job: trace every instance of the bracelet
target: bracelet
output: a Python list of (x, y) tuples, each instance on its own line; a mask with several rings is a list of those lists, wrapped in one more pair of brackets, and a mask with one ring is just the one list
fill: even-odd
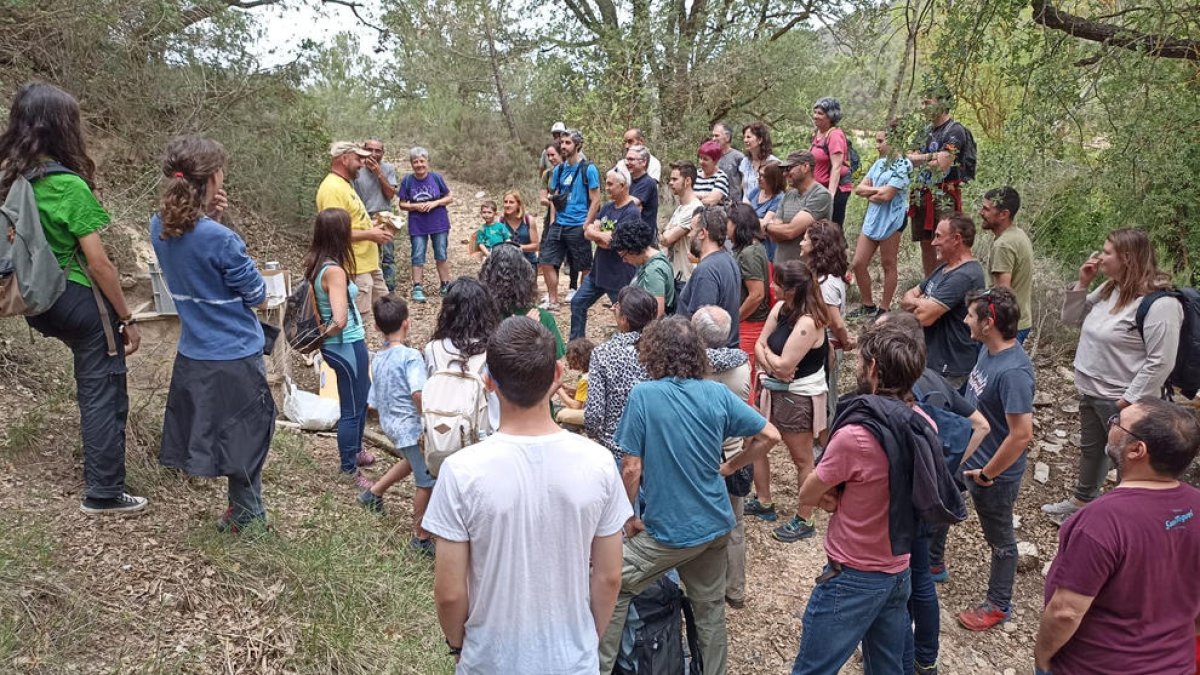
[(981, 478), (983, 482), (991, 482), (995, 479), (989, 477), (984, 473), (982, 469), (981, 469), (979, 474), (980, 480)]
[(462, 646), (456, 647), (451, 644), (447, 637), (445, 640), (447, 646), (449, 650), (449, 655), (454, 656), (460, 656), (462, 652)]

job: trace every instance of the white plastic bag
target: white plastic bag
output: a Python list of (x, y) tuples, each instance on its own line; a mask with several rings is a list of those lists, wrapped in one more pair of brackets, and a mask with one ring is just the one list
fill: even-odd
[(298, 389), (289, 376), (285, 382), (284, 414), (290, 420), (299, 424), (301, 429), (311, 431), (326, 431), (334, 428), (340, 417), (340, 404), (336, 401), (322, 398), (315, 394)]

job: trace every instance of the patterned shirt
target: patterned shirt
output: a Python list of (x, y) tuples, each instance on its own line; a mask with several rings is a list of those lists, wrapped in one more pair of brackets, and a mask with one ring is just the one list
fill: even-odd
[(636, 345), (641, 336), (639, 331), (615, 334), (609, 341), (595, 347), (591, 356), (588, 374), (588, 395), (585, 407), (585, 430), (588, 436), (608, 449), (619, 460), (624, 454), (613, 439), (630, 392), (636, 384), (646, 380), (648, 376), (638, 358)]
[(376, 354), (371, 365), (372, 382), (368, 397), (369, 405), (379, 411), (380, 424), (385, 433), (398, 449), (416, 445), (422, 430), (422, 420), (416, 409), (412, 394), (422, 391), (426, 381), (426, 363), (421, 353), (405, 345), (395, 345)]

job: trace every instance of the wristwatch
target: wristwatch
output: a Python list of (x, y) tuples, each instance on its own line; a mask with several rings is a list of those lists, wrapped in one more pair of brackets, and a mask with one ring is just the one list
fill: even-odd
[(988, 477), (983, 471), (981, 468), (979, 475), (979, 478), (984, 482), (992, 482), (993, 478)]

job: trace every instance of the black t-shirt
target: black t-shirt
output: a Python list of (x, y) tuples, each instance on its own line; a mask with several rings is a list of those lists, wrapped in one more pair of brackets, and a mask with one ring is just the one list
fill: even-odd
[(946, 377), (960, 377), (969, 374), (975, 364), (980, 346), (971, 339), (969, 329), (964, 322), (967, 312), (966, 296), (970, 291), (981, 290), (986, 286), (982, 265), (973, 258), (952, 269), (942, 263), (919, 287), (927, 297), (946, 307), (947, 311), (936, 321), (925, 329), (927, 366)]
[(633, 180), (629, 188), (630, 195), (641, 201), (641, 219), (652, 227), (655, 241), (652, 245), (657, 246), (659, 195), (658, 184), (648, 174), (644, 174), (640, 177)]
[[(937, 127), (931, 128), (927, 135), (923, 149), (924, 153), (932, 153), (947, 151), (952, 155), (952, 163), (947, 173), (937, 182), (961, 180), (961, 154), (966, 146), (966, 137), (963, 126), (955, 120), (951, 119)], [(932, 171), (928, 167), (924, 171), (928, 183), (932, 183)]]
[[(599, 288), (605, 291), (617, 291), (629, 284), (636, 272), (636, 268), (624, 262), (617, 253), (609, 249), (597, 246), (595, 252), (592, 274), (593, 282)], [(631, 200), (623, 207), (618, 207), (611, 201), (602, 205), (597, 214), (596, 219), (602, 230), (611, 232), (619, 222), (640, 217), (640, 207)]]
[(739, 346), (739, 323), (736, 319), (739, 313), (741, 293), (741, 275), (737, 263), (728, 251), (722, 249), (705, 256), (695, 268), (690, 279), (680, 295), (676, 307), (676, 313), (690, 319), (693, 313), (701, 307), (707, 305), (715, 305), (723, 308), (733, 319), (727, 347), (735, 348)]

